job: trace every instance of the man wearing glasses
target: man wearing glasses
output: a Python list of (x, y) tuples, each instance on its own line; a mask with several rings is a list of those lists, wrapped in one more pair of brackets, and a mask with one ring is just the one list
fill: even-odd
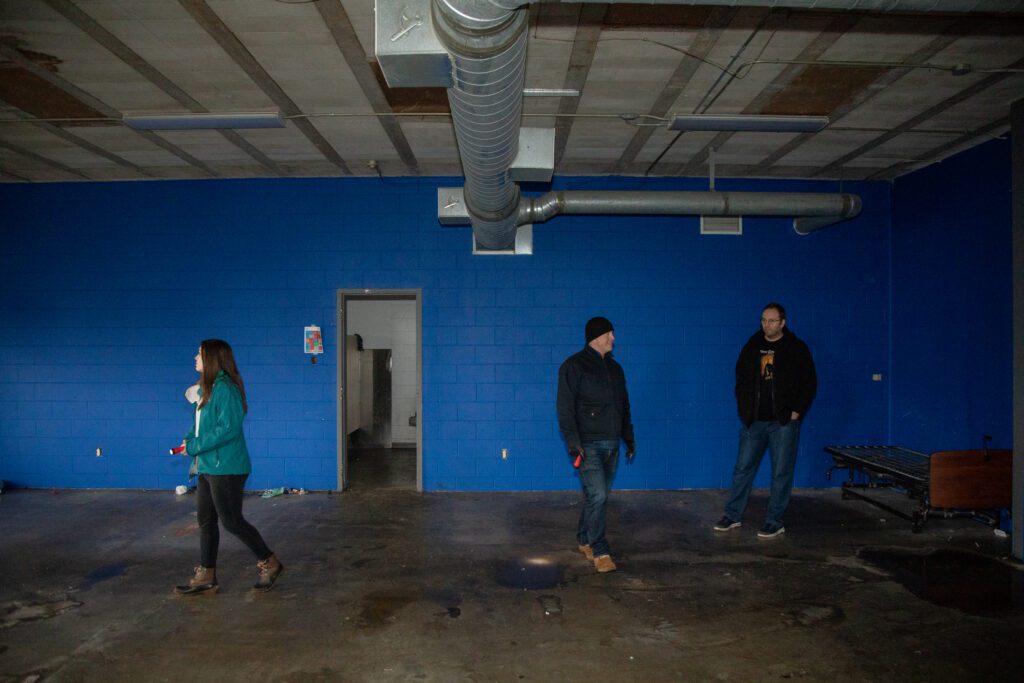
[(785, 532), (783, 516), (790, 499), (801, 421), (813, 401), (816, 391), (816, 372), (811, 354), (806, 344), (787, 328), (785, 308), (780, 304), (772, 302), (764, 307), (761, 316), (761, 329), (750, 338), (741, 351), (736, 364), (735, 392), (739, 416), (742, 423), (737, 461), (734, 469), (730, 496), (721, 519), (714, 527), (715, 531), (724, 532), (739, 528), (754, 479), (766, 449), (771, 452), (771, 490), (765, 521), (757, 535), (761, 539), (775, 538)]

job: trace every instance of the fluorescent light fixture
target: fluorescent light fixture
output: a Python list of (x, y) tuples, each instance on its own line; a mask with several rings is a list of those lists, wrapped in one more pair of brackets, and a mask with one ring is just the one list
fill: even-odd
[(825, 116), (746, 115), (674, 115), (669, 125), (669, 130), (692, 131), (738, 131), (761, 132), (817, 132), (829, 124), (829, 118)]
[(534, 88), (524, 88), (523, 91), (524, 96), (531, 97), (579, 97), (580, 93), (579, 89), (556, 89)]
[(255, 112), (251, 113), (200, 113), (125, 115), (122, 121), (128, 126), (137, 130), (180, 130), (225, 129), (284, 128), (284, 121), (279, 112)]

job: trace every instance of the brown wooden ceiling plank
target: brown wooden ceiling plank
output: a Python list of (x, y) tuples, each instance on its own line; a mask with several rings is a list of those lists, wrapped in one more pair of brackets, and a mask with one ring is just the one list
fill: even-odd
[[(672, 105), (676, 102), (690, 80), (703, 63), (702, 59), (707, 57), (724, 31), (738, 12), (734, 9), (717, 7), (706, 13), (706, 19), (693, 42), (687, 49), (688, 54), (682, 55), (678, 66), (664, 87), (648, 113), (653, 116), (666, 117)], [(654, 131), (653, 126), (639, 127), (612, 169), (612, 173), (620, 174), (635, 162), (636, 157), (646, 144)]]
[[(24, 56), (19, 51), (0, 44), (0, 55), (6, 57), (20, 66), (63, 90), (109, 118), (118, 121), (122, 119), (121, 113), (97, 98), (67, 81), (62, 77), (40, 66)], [(71, 134), (60, 127), (44, 121), (32, 121), (37, 125), (45, 128), (52, 133), (114, 162), (123, 167), (132, 169), (144, 176), (151, 177), (150, 173), (145, 172), (142, 168), (123, 159), (78, 136)], [(150, 131), (136, 131), (128, 128), (137, 135), (158, 146), (212, 176), (219, 175), (207, 165)]]
[[(89, 125), (87, 121), (106, 118), (102, 113), (85, 104), (53, 83), (16, 64), (5, 64), (0, 67), (0, 99), (28, 114), (41, 119), (80, 119), (83, 125)], [(112, 120), (101, 125), (115, 125)]]
[(59, 88), (102, 115), (118, 122), (122, 117), (121, 113), (87, 92), (76, 86), (54, 72), (39, 65), (24, 55), (20, 51), (0, 43), (0, 55), (10, 60), (40, 78)]
[[(607, 7), (605, 4), (580, 4), (579, 16), (568, 66), (562, 88), (583, 92), (598, 44)], [(555, 124), (555, 140), (554, 163), (556, 170), (564, 154), (578, 107), (580, 97), (562, 97), (559, 102), (558, 113)]]
[[(17, 145), (1, 140), (0, 141), (0, 146), (21, 156), (23, 156), (42, 165), (58, 170), (83, 179), (89, 179), (86, 175), (54, 160), (50, 159)], [(4, 173), (11, 173), (9, 170)]]
[[(813, 177), (838, 173), (846, 163), (881, 145), (899, 135), (944, 112), (948, 109), (993, 86), (1008, 78), (1015, 77), (1016, 73), (994, 73), (904, 122), (887, 132), (844, 155), (818, 171)], [(1013, 70), (1024, 68), (1024, 59), (1019, 59), (1005, 68)]]
[[(49, 5), (74, 25), (150, 82), (191, 112), (198, 113), (206, 113), (210, 111), (200, 103), (76, 5), (68, 0), (45, 0)], [(222, 136), (262, 165), (281, 176), (285, 174), (277, 164), (234, 131), (220, 130)]]
[[(859, 16), (845, 13), (833, 16), (829, 23), (798, 55), (794, 61), (813, 61), (819, 58), (858, 22)], [(744, 114), (759, 114), (777, 93), (784, 89), (806, 69), (805, 64), (789, 64), (740, 112)], [(732, 132), (720, 132), (696, 154), (688, 164), (678, 164), (668, 175), (692, 174), (699, 173), (707, 161), (711, 149), (720, 149), (735, 134)], [(723, 87), (715, 98), (723, 92)]]
[[(847, 102), (828, 114), (832, 122), (837, 120), (876, 97), (886, 88), (913, 71), (913, 68), (892, 68), (878, 77), (875, 81), (863, 89)], [(900, 63), (907, 64), (918, 64), (925, 63), (937, 54), (948, 47), (963, 34), (965, 20), (948, 23), (942, 33), (925, 45), (903, 59)], [(815, 133), (800, 133), (759, 163), (755, 168), (755, 175), (765, 171), (786, 156), (813, 138)]]
[(345, 61), (375, 113), (385, 115), (377, 118), (408, 171), (414, 175), (419, 175), (418, 162), (398, 120), (391, 116), (392, 109), (377, 79), (349, 18), (340, 0), (321, 0), (314, 4), (330, 32)]
[(209, 34), (228, 55), (287, 117), (297, 117), (290, 120), (320, 152), (331, 163), (347, 176), (352, 173), (344, 160), (333, 147), (307, 119), (301, 118), (302, 113), (299, 108), (204, 0), (178, 0), (182, 6), (197, 23), (203, 29)]
[(920, 155), (917, 161), (911, 162), (902, 162), (881, 170), (870, 176), (867, 180), (891, 180), (913, 169), (912, 167), (927, 163), (931, 163), (962, 146), (978, 138), (992, 136), (994, 131), (1010, 125), (1010, 117), (1007, 115), (973, 131), (964, 134), (951, 141), (942, 144)]

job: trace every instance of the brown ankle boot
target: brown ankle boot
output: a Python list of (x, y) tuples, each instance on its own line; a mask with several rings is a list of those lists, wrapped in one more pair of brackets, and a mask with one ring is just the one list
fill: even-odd
[(254, 590), (264, 592), (271, 590), (276, 580), (283, 570), (283, 566), (273, 553), (267, 559), (256, 562), (259, 573), (258, 581), (253, 587)]
[(616, 571), (617, 567), (610, 556), (607, 554), (594, 557), (594, 562), (597, 572), (604, 573)]
[(194, 575), (188, 585), (180, 585), (175, 588), (175, 593), (179, 595), (195, 595), (209, 593), (217, 593), (218, 587), (215, 572), (215, 568), (210, 568), (202, 566), (195, 567)]

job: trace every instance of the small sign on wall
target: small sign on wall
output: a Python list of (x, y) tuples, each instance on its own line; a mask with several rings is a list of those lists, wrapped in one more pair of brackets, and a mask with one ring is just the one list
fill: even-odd
[(315, 325), (311, 325), (304, 328), (304, 345), (306, 354), (323, 354), (323, 346), (322, 335), (320, 327)]

